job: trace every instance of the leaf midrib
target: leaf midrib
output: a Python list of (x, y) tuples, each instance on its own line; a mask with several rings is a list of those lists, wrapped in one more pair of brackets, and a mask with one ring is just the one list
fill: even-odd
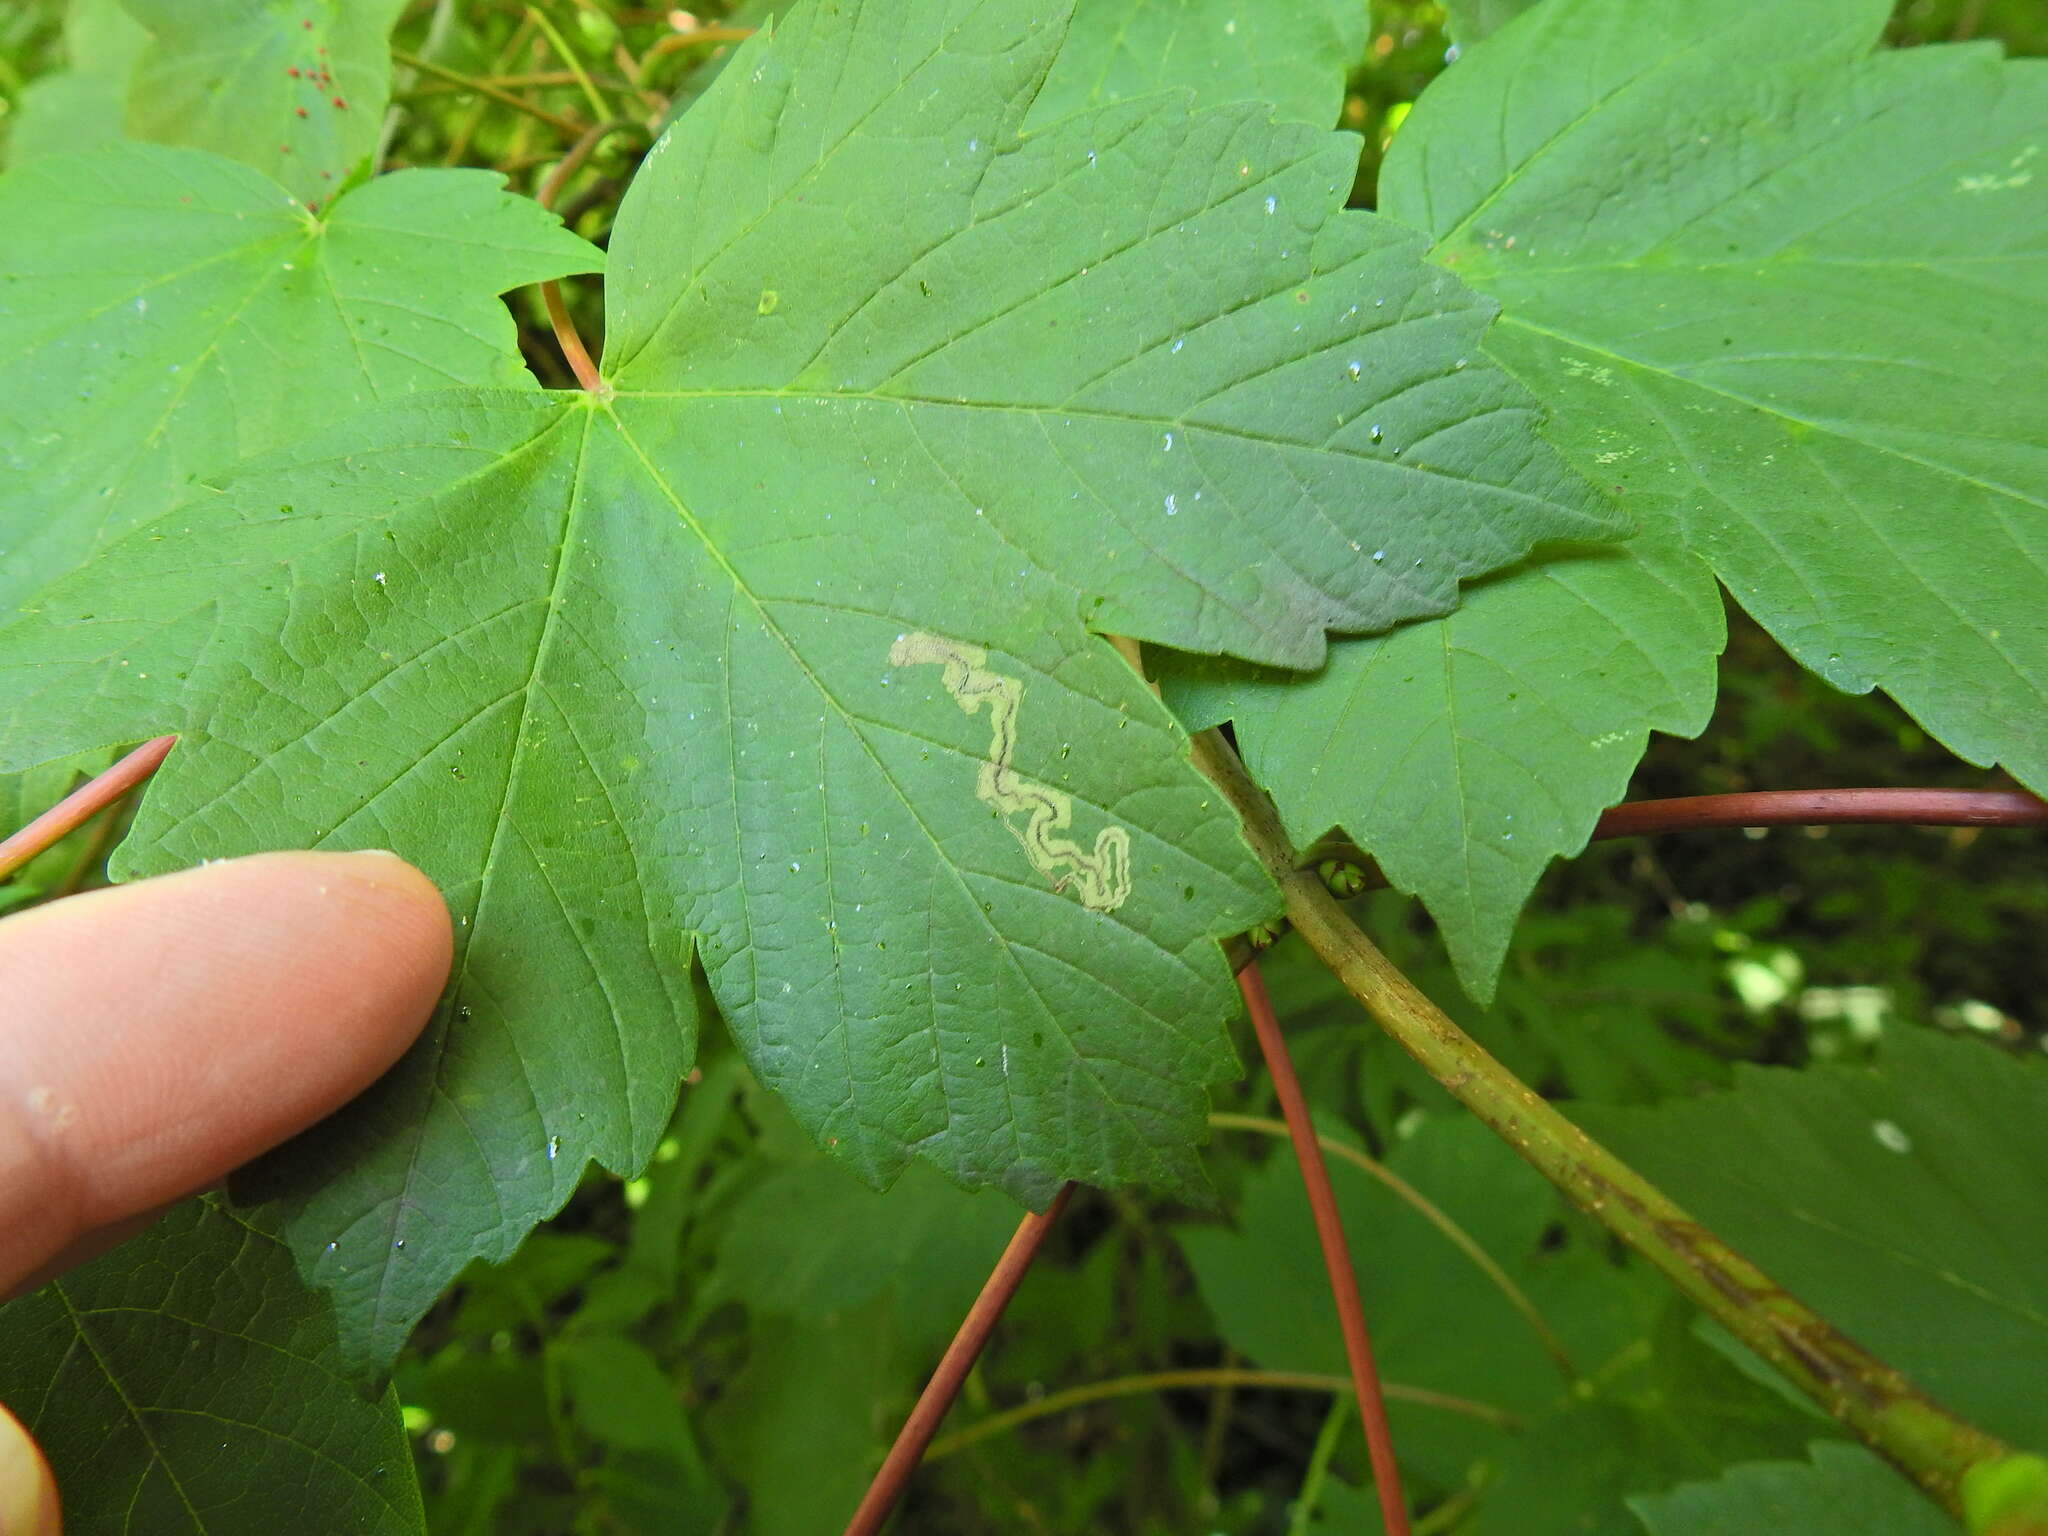
[[(1058, 416), (1207, 434), (1290, 453), (1329, 454), (1378, 469), (1481, 487), (1507, 499), (1558, 511), (1570, 510), (1557, 503), (1511, 485), (1454, 475), (1437, 466), (1407, 462), (1321, 442), (1288, 440), (1242, 427), (1172, 415), (1151, 415), (1056, 403), (1006, 402), (899, 393), (762, 386), (692, 390), (617, 390), (616, 400), (730, 400), (755, 398), (818, 404), (865, 403), (971, 411), (995, 411), (1031, 416)], [(1587, 519), (1596, 529), (1605, 530), (1613, 525)]]
[(1679, 386), (1716, 396), (1789, 425), (1814, 432), (1962, 483), (1990, 495), (2004, 497), (2047, 512), (2048, 501), (2021, 489), (1986, 480), (1969, 472), (1851, 431), (1839, 422), (1805, 414), (1755, 398), (1739, 390), (1677, 371), (1675, 367), (1645, 360), (1618, 349), (1614, 343), (1598, 341), (1534, 321), (1525, 314), (1503, 313), (1495, 323), (1502, 327), (1515, 327), (1540, 337), (1604, 357), (1628, 369), (1666, 379)]
[[(470, 968), (491, 890), (491, 876), (508, 824), (507, 809), (512, 803), (531, 753), (521, 751), (545, 659), (551, 654), (558, 623), (562, 585), (568, 569), (568, 553), (583, 500), (581, 490), (592, 411), (582, 412), (583, 441), (575, 456), (576, 472), (554, 552), (540, 634), (521, 698), (505, 779), (484, 860), (477, 878), (477, 897), (461, 959), (444, 995), (443, 1008), (468, 989)], [(418, 1116), (413, 1123), (412, 1149), (406, 1154), (404, 1186), (391, 1198), (387, 1238), (395, 1244), (421, 1164), (419, 1148), (429, 1129), (428, 1116)], [(374, 1333), (386, 1325), (386, 1303), (397, 1266), (388, 1260), (379, 1264), (376, 1298), (369, 1313), (368, 1328)], [(453, 1030), (452, 1021), (437, 1033), (426, 1075), (436, 1093), (441, 1093), (441, 1071)], [(564, 413), (521, 446), (523, 451), (547, 440), (572, 418)]]

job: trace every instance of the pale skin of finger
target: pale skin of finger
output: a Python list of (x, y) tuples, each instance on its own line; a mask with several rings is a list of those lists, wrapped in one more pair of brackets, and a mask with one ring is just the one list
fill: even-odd
[(264, 854), (73, 898), (0, 923), (0, 1296), (64, 1257), (88, 1251), (96, 1235), (202, 1188), (340, 1106), (381, 1074), (418, 1035), (446, 981), (452, 947), (450, 921), (438, 891), (412, 867), (386, 854)]
[(59, 1536), (60, 1524), (59, 1505), (53, 1476), (30, 1437), (4, 1407), (0, 1407), (0, 1536)]
[[(429, 1017), (449, 973), (453, 935), (444, 902), (422, 874), (389, 854), (261, 854), (72, 899), (0, 922), (0, 1298), (49, 1278), (149, 1224), (162, 1209), (328, 1114), (366, 1087), (408, 1048)], [(59, 1501), (51, 1471), (24, 1428), (0, 1406), (0, 1536), (60, 1536)]]

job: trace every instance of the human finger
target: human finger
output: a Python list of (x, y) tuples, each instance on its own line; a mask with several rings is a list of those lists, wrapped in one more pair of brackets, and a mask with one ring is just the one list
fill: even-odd
[(449, 918), (439, 894), (421, 873), (390, 854), (263, 854), (72, 898), (0, 922), (0, 1235), (0, 1294), (94, 1232), (201, 1188), (330, 1112), (369, 1086), (417, 1037), (444, 985), (453, 948)]

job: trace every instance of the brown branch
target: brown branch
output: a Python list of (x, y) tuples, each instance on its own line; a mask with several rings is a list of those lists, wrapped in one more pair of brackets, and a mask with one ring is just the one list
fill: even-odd
[(1026, 1214), (911, 1411), (845, 1531), (845, 1536), (872, 1536), (880, 1530), (958, 1394), (965, 1379), (1051, 1228), (1055, 1225), (1076, 1186), (1065, 1184), (1045, 1212)]
[(1594, 840), (1699, 829), (1784, 825), (1885, 825), (2031, 827), (2048, 826), (2048, 803), (2023, 791), (1984, 791), (1919, 788), (1868, 788), (1739, 793), (1623, 803), (1603, 813), (1591, 836)]
[(176, 735), (165, 735), (144, 744), (0, 843), (0, 881), (5, 879), (107, 807), (113, 805), (156, 771), (177, 741)]
[[(1985, 791), (1909, 788), (1764, 791), (1631, 802), (1612, 807), (1602, 814), (1588, 840), (1595, 841), (1695, 830), (1781, 825), (1874, 825), (1981, 826), (2018, 829), (2048, 826), (2048, 803), (2024, 791)], [(1385, 888), (1389, 883), (1369, 854), (1339, 836), (1322, 840), (1302, 861), (1304, 868), (1323, 854), (1358, 866), (1360, 879), (1354, 893)], [(1242, 970), (1258, 951), (1241, 938), (1225, 943), (1233, 970)]]
[[(587, 393), (602, 394), (607, 386), (583, 342), (563, 298), (558, 280), (546, 280), (539, 287), (558, 345), (579, 386)], [(535, 200), (544, 208), (552, 209), (552, 204), (570, 178), (586, 163), (600, 142), (619, 128), (632, 126), (618, 121), (596, 124), (584, 132), (540, 184)]]
[(674, 33), (661, 38), (648, 49), (642, 63), (668, 53), (695, 46), (711, 46), (740, 43), (753, 35), (754, 29), (742, 27), (712, 26)]
[(1313, 1124), (1258, 966), (1254, 963), (1239, 971), (1237, 979), (1278, 1096), (1308, 1196), (1338, 1316), (1387, 1536), (1409, 1536), (1409, 1524), (1389, 1427), (1356, 1278), (1332, 1188)]
[(603, 379), (584, 345), (568, 311), (557, 281), (547, 280), (540, 285), (547, 314), (562, 353), (580, 388), (589, 394), (601, 394), (605, 387)]

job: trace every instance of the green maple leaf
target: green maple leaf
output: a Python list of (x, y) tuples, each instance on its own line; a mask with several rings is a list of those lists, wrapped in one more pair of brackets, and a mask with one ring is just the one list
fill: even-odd
[(1808, 1462), (1759, 1462), (1740, 1464), (1713, 1481), (1685, 1483), (1662, 1494), (1636, 1496), (1628, 1502), (1650, 1536), (1747, 1536), (1762, 1530), (1796, 1530), (1811, 1536), (1861, 1536), (1880, 1531), (1890, 1536), (1954, 1536), (1960, 1528), (1902, 1477), (1866, 1448), (1841, 1442), (1821, 1441), (1812, 1444)]
[(64, 12), (64, 42), (68, 67), (38, 76), (23, 88), (6, 128), (7, 164), (16, 165), (53, 155), (79, 152), (119, 137), (124, 97), (137, 60), (150, 43), (150, 35), (117, 0), (73, 0)]
[(1626, 544), (1562, 553), (1471, 586), (1453, 615), (1333, 645), (1328, 666), (1308, 677), (1221, 661), (1177, 658), (1163, 670), (1167, 696), (1190, 729), (1234, 719), (1240, 750), (1302, 847), (1338, 825), (1372, 855), (1392, 885), (1422, 897), (1443, 935), (1461, 983), (1476, 1000), (1489, 1002), (1522, 904), (1553, 857), (1583, 850), (1600, 811), (1622, 798), (1652, 729), (1690, 736), (1705, 726), (1716, 692), (1715, 660), (1726, 637), (1719, 595), (1706, 568), (1681, 545), (1661, 512)]
[(284, 1247), (264, 1227), (207, 1199), (180, 1205), (143, 1235), (0, 1310), (0, 1394), (63, 1471), (67, 1530), (231, 1535), (305, 1529), (309, 1512), (318, 1508), (323, 1529), (401, 1536), (426, 1530), (409, 1447), (392, 1391), (367, 1398), (343, 1367), (328, 1302), (304, 1288)]
[(125, 130), (138, 139), (209, 150), (255, 167), (311, 203), (326, 200), (377, 143), (390, 90), (389, 34), (405, 0), (122, 0), (128, 11), (151, 31), (154, 39), (132, 70)]
[[(2030, 179), (2048, 72), (1977, 47), (1866, 57), (1887, 7), (1858, 0), (1807, 0), (1728, 24), (1727, 7), (1701, 0), (1551, 0), (1433, 83), (1396, 139), (1381, 179), (1383, 211), (1433, 232), (1433, 257), (1504, 304), (1486, 347), (1552, 406), (1546, 432), (1586, 476), (1615, 493), (1639, 524), (1631, 543), (1492, 579), (1446, 619), (1335, 647), (1330, 668), (1308, 680), (1209, 665), (1173, 668), (1169, 691), (1191, 724), (1232, 716), (1246, 756), (1303, 842), (1339, 824), (1435, 916), (1468, 992), (1489, 999), (1515, 919), (1549, 859), (1581, 851), (1601, 810), (1620, 798), (1651, 730), (1694, 735), (1709, 719), (1724, 628), (1713, 572), (1807, 665), (1854, 691), (1881, 683), (1957, 752), (2048, 783), (2047, 471), (2037, 447), (2048, 401), (2035, 360), (2048, 336), (2048, 178)], [(1977, 326), (1965, 312), (2001, 293), (2000, 326)], [(1771, 81), (1767, 113), (1728, 81)]]
[[(1260, 100), (1281, 117), (1325, 127), (1337, 121), (1348, 71), (1363, 58), (1371, 26), (1365, 0), (1074, 0), (1067, 36), (1026, 117), (1030, 129), (1074, 112), (1166, 89), (1188, 89), (1203, 106)], [(751, 25), (765, 24), (789, 7), (751, 0), (734, 11), (732, 20)]]
[(1347, 71), (1364, 57), (1370, 26), (1365, 0), (1124, 0), (1079, 0), (1066, 43), (1031, 111), (1033, 126), (1080, 109), (1172, 87), (1191, 88), (1204, 103), (1263, 101), (1282, 117), (1324, 126), (1337, 121)]
[(959, 1179), (1042, 1201), (1065, 1179), (1192, 1187), (1206, 1085), (1229, 1073), (1234, 988), (1214, 939), (1271, 914), (1275, 897), (1165, 710), (1094, 629), (1291, 665), (1321, 661), (1326, 628), (1369, 629), (1449, 607), (1459, 580), (1516, 560), (1539, 538), (1603, 536), (1612, 520), (1536, 438), (1526, 400), (1476, 349), (1489, 312), (1388, 222), (1342, 211), (1356, 144), (1243, 107), (1191, 114), (1183, 96), (1154, 96), (1017, 132), (1060, 43), (1060, 13), (1022, 0), (925, 0), (882, 8), (810, 7), (748, 45), (650, 157), (622, 207), (613, 242), (603, 394), (467, 391), (416, 397), (236, 473), (47, 591), (0, 641), (9, 747), (20, 758), (169, 727), (185, 736), (128, 846), (127, 874), (268, 845), (395, 846), (449, 895), (462, 945), (447, 1004), (421, 1043), (381, 1085), (246, 1186), (289, 1198), (284, 1227), (310, 1274), (335, 1291), (345, 1349), (381, 1361), (471, 1254), (501, 1257), (569, 1195), (587, 1159), (629, 1170), (649, 1155), (693, 1051), (692, 950), (751, 1062), (815, 1136), (876, 1183), (920, 1155)]
[(1716, 0), (1548, 0), (1434, 84), (1394, 144), (1381, 181), (1384, 210), (1432, 232), (1436, 258), (1504, 305), (1489, 349), (1551, 405), (1554, 418), (1601, 420), (1607, 440), (1572, 457), (1599, 482), (1674, 500), (1688, 545), (1800, 661), (1848, 692), (1882, 687), (1958, 754), (2048, 788), (2048, 456), (2048, 373), (2048, 64), (2003, 60), (1991, 44), (1871, 52), (1891, 8), (1882, 0), (1815, 0), (1734, 10)]
[(601, 256), (528, 199), (511, 196), (488, 171), (411, 171), (377, 179), (344, 195), (320, 218), (263, 175), (208, 153), (129, 144), (82, 156), (42, 160), (0, 178), (0, 368), (18, 384), (0, 410), (0, 456), (9, 476), (0, 500), (0, 605), (11, 606), (122, 532), (159, 515), (241, 457), (293, 442), (344, 414), (419, 390), (458, 384), (533, 385), (519, 360), (511, 318), (495, 295), (520, 284), (598, 267)]

